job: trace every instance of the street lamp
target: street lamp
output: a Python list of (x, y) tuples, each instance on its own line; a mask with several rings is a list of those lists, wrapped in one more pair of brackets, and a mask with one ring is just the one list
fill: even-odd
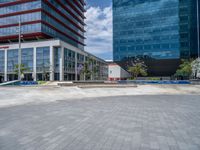
[(18, 41), (19, 45), (18, 56), (18, 80), (21, 80), (21, 16), (19, 16), (19, 20), (17, 21), (19, 21), (18, 26)]

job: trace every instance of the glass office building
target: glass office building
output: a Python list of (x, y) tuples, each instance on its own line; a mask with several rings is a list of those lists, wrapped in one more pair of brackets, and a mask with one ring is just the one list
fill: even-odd
[[(26, 69), (24, 76), (25, 80), (61, 80), (59, 81), (68, 80), (83, 80), (85, 77), (82, 72), (86, 61), (91, 58), (93, 60), (91, 69), (98, 68), (98, 72), (90, 78), (97, 80), (100, 79), (107, 79), (106, 75), (107, 73), (105, 61), (90, 54), (84, 51), (84, 31), (85, 33), (84, 27), (85, 25), (84, 20), (85, 4), (84, 0), (0, 0), (0, 82), (5, 81), (9, 81), (18, 79), (16, 72), (16, 66), (21, 63)], [(19, 51), (19, 34), (20, 29), (21, 31), (21, 51)], [(21, 25), (19, 31), (19, 21)]]
[(197, 4), (196, 0), (113, 0), (113, 34), (114, 46), (113, 44), (114, 61), (122, 63), (126, 61), (127, 58), (134, 57), (139, 57), (143, 59), (149, 67), (149, 71), (150, 75), (171, 75), (174, 73), (178, 66), (181, 58), (185, 58), (185, 59), (197, 57), (198, 50), (197, 33)]

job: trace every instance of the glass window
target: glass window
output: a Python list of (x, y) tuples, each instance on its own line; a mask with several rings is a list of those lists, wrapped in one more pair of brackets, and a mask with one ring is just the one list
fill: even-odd
[(60, 60), (61, 54), (60, 56), (61, 52), (61, 48), (59, 47), (55, 47), (54, 50), (54, 64), (55, 72), (57, 72), (58, 74), (60, 67), (59, 69), (60, 64)]
[(0, 15), (12, 13), (16, 12), (29, 10), (39, 8), (41, 8), (41, 2), (40, 0), (36, 0), (38, 1), (24, 3), (16, 5), (9, 6), (5, 7), (1, 7), (0, 10)]
[(75, 71), (75, 52), (71, 50), (64, 48), (64, 70), (67, 72), (74, 73)]
[(27, 72), (32, 72), (33, 70), (33, 48), (25, 48), (27, 49), (22, 49), (22, 62), (21, 62), (25, 67), (27, 70)]
[(8, 50), (7, 53), (7, 71), (10, 72), (14, 73), (16, 69), (16, 65), (18, 65), (18, 49), (11, 49), (13, 50)]
[(48, 47), (40, 47), (36, 48), (36, 64), (37, 72), (49, 72), (50, 64), (50, 48)]
[[(127, 57), (141, 56), (145, 57), (147, 55), (153, 58), (160, 59), (179, 58), (180, 53), (179, 46), (179, 0), (170, 1), (146, 0), (113, 0), (113, 35), (114, 39), (113, 43), (114, 51), (114, 61), (120, 61)], [(171, 47), (172, 44), (176, 44), (176, 47)], [(183, 18), (183, 20), (187, 20), (187, 18)]]
[[(21, 17), (21, 22), (26, 22), (30, 21), (39, 20), (41, 19), (41, 12), (34, 12), (36, 13), (32, 13), (24, 14), (20, 15)], [(19, 15), (16, 15), (17, 16), (12, 16), (8, 17), (0, 18), (0, 25), (15, 24), (19, 22)]]
[(4, 67), (5, 61), (4, 63), (5, 59), (5, 51), (4, 50), (0, 50), (0, 73), (3, 73), (4, 71)]
[[(37, 24), (23, 25), (21, 26), (21, 30), (22, 34), (30, 33), (39, 32), (41, 31), (41, 23), (39, 23)], [(18, 30), (16, 26), (15, 27), (1, 28), (0, 29), (0, 35), (7, 36), (12, 35), (16, 35)]]

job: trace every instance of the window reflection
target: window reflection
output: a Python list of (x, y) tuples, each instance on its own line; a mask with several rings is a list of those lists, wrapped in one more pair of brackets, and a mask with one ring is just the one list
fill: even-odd
[(16, 69), (16, 65), (18, 65), (18, 49), (14, 49), (12, 50), (8, 50), (7, 53), (7, 70), (8, 72), (12, 72), (13, 73)]
[(22, 62), (21, 62), (27, 70), (27, 72), (32, 72), (33, 70), (33, 48), (25, 48), (27, 49), (22, 49)]
[(50, 48), (48, 47), (40, 47), (36, 49), (36, 53), (37, 57), (36, 62), (37, 68), (37, 72), (48, 72), (50, 67)]
[(114, 32), (113, 30), (114, 38), (114, 60), (119, 61), (126, 57), (137, 56), (145, 56), (147, 55), (153, 58), (159, 59), (180, 58), (180, 52), (179, 50), (180, 46), (179, 41), (180, 37), (179, 32), (179, 1), (159, 0), (141, 0), (137, 1), (127, 0), (114, 0), (113, 3)]
[(0, 73), (3, 73), (4, 71), (4, 64), (5, 58), (4, 60), (5, 56), (5, 52), (6, 51), (2, 50), (0, 52)]

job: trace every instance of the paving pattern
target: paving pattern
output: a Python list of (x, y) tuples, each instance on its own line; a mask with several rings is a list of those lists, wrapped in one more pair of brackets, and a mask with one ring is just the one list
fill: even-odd
[(118, 97), (96, 98), (88, 98), (77, 100), (58, 101), (49, 103), (33, 104), (35, 103), (10, 107), (0, 108), (0, 150), (200, 150), (200, 96), (185, 96), (171, 95), (166, 96), (162, 95), (158, 96), (132, 96)]

